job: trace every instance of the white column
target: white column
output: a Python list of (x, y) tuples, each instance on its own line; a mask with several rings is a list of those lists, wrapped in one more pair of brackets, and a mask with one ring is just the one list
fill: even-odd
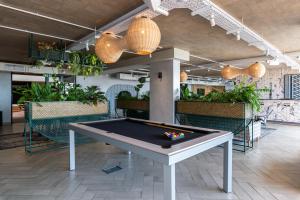
[(11, 72), (0, 72), (0, 111), (2, 111), (3, 122), (4, 124), (8, 124), (11, 123), (12, 101), (12, 86), (11, 88), (12, 81), (11, 76)]
[(173, 165), (164, 165), (163, 170), (164, 168), (164, 200), (175, 200), (176, 196), (175, 181), (175, 164), (171, 164)]
[(232, 191), (232, 140), (230, 140), (224, 144), (224, 159), (223, 170), (224, 168), (223, 177), (223, 188), (226, 193), (231, 193)]
[[(171, 59), (164, 61), (159, 61), (151, 64), (150, 71), (150, 120), (152, 120), (169, 123), (175, 123), (175, 100), (180, 99), (180, 61), (176, 59)], [(160, 72), (163, 77), (158, 78)]]
[(69, 130), (69, 166), (70, 170), (75, 170), (75, 134), (73, 130)]

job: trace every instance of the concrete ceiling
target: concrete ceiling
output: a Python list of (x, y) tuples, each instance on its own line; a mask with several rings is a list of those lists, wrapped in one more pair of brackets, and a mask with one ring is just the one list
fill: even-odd
[[(192, 54), (208, 58), (219, 61), (224, 61), (248, 58), (251, 57), (263, 56), (264, 52), (250, 46), (245, 41), (237, 41), (233, 35), (226, 35), (226, 31), (218, 27), (211, 27), (209, 21), (199, 16), (191, 16), (190, 10), (184, 9), (176, 9), (171, 11), (169, 16), (159, 16), (154, 18), (161, 30), (162, 34), (161, 46), (165, 48), (174, 47), (190, 51)], [(245, 25), (251, 28), (281, 50), (287, 52), (296, 51), (300, 51), (300, 0), (282, 0), (212, 0), (218, 5), (238, 19), (243, 19)], [(126, 13), (143, 4), (143, 0), (115, 0), (113, 1), (101, 0), (96, 1), (92, 0), (54, 0), (50, 1), (44, 0), (29, 0), (25, 1), (13, 0), (0, 0), (1, 3), (36, 12), (86, 26), (93, 27), (100, 27)], [(77, 40), (91, 32), (91, 31), (17, 12), (9, 10), (4, 8), (0, 8), (0, 24), (10, 26), (51, 34)], [(27, 48), (28, 34), (2, 29), (0, 29), (0, 61), (18, 62), (29, 63)], [(190, 73), (197, 75), (215, 75), (220, 73), (217, 71), (198, 70), (196, 66)], [(208, 63), (200, 59), (192, 58), (190, 63), (196, 65)], [(125, 53), (122, 59), (127, 59), (133, 56)], [(46, 40), (42, 37), (37, 37), (37, 40)], [(296, 57), (298, 54), (294, 52), (293, 56)], [(183, 69), (189, 66), (183, 65)]]
[(230, 35), (226, 35), (226, 31), (216, 26), (212, 28), (207, 20), (199, 16), (191, 17), (191, 11), (187, 9), (175, 9), (171, 11), (169, 16), (163, 16), (161, 15), (153, 19), (155, 20), (160, 28), (162, 35), (161, 46), (166, 47), (174, 47), (189, 51), (192, 54), (197, 55), (215, 60), (228, 60), (244, 58), (256, 56), (263, 55), (263, 52), (254, 47), (249, 47), (246, 42), (242, 41), (237, 41), (234, 36)]
[[(93, 0), (54, 0), (50, 1), (46, 0), (28, 0), (24, 1), (16, 0), (0, 0), (1, 3), (22, 9), (57, 18), (93, 28), (95, 27), (99, 27), (105, 24), (143, 4), (143, 0), (112, 0), (114, 1), (100, 0), (95, 1)], [(68, 38), (76, 40), (90, 33), (91, 31), (42, 18), (18, 12), (5, 8), (0, 7), (0, 24), (29, 30)], [(0, 28), (0, 39), (1, 43), (0, 48), (0, 61), (24, 63), (29, 63), (27, 48), (28, 50), (28, 33), (20, 33)], [(36, 37), (37, 41), (46, 39), (41, 37)], [(45, 40), (53, 41), (53, 40), (49, 38)]]
[(245, 25), (251, 28), (257, 33), (263, 36), (267, 40), (273, 44), (282, 51), (285, 52), (300, 51), (300, 11), (300, 0), (213, 0), (213, 2), (217, 4), (236, 18), (242, 20)]

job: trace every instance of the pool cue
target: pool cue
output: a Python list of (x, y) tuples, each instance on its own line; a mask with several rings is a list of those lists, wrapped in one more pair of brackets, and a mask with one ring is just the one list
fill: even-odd
[(144, 124), (146, 124), (154, 126), (163, 128), (176, 130), (185, 132), (190, 133), (194, 133), (194, 131), (190, 131), (182, 129), (171, 127), (166, 126), (164, 125), (156, 124), (147, 122)]

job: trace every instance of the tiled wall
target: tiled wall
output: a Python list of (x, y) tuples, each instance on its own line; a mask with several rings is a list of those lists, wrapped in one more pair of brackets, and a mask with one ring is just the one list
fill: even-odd
[(300, 123), (300, 101), (298, 100), (263, 100), (262, 103), (263, 103), (261, 115), (267, 116), (267, 120), (277, 121), (286, 122)]
[(272, 91), (271, 93), (265, 93), (262, 98), (265, 99), (283, 99), (284, 97), (284, 75), (287, 74), (295, 74), (299, 73), (299, 70), (295, 70), (287, 67), (274, 66), (272, 69), (268, 68), (265, 75), (257, 82), (257, 87), (260, 88), (267, 87), (273, 90)]

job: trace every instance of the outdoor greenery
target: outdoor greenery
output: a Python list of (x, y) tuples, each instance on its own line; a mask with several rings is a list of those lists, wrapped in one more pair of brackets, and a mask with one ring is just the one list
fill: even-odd
[(93, 86), (87, 87), (83, 89), (79, 84), (76, 85), (58, 81), (57, 80), (52, 83), (45, 84), (33, 83), (32, 82), (31, 87), (18, 89), (15, 93), (18, 93), (22, 97), (18, 100), (18, 104), (23, 104), (28, 101), (35, 102), (63, 101), (78, 101), (87, 104), (92, 104), (97, 105), (98, 102), (102, 102), (106, 101), (106, 97), (105, 97), (103, 92), (101, 92), (97, 86)]
[(120, 100), (144, 100), (149, 101), (150, 92), (149, 91), (141, 95), (140, 96), (140, 91), (141, 89), (144, 85), (146, 81), (146, 77), (142, 77), (138, 79), (138, 83), (134, 88), (136, 92), (136, 96), (132, 96), (130, 92), (126, 91), (122, 91), (118, 94), (117, 99)]
[(40, 59), (37, 59), (35, 63), (36, 66), (39, 67), (47, 65), (50, 66), (55, 67), (60, 70), (68, 70), (75, 75), (92, 76), (92, 75), (96, 76), (101, 74), (103, 70), (104, 64), (101, 60), (99, 60), (96, 54), (85, 51), (79, 51), (67, 52), (63, 50), (59, 50), (55, 43), (51, 43), (51, 44), (39, 42), (38, 45), (38, 49), (40, 53)]
[(239, 102), (248, 103), (252, 106), (255, 111), (260, 111), (261, 107), (260, 102), (260, 97), (263, 92), (267, 92), (270, 90), (266, 88), (261, 89), (257, 89), (255, 83), (248, 83), (245, 81), (241, 81), (240, 83), (235, 85), (234, 89), (230, 91), (218, 92), (220, 91), (213, 91), (208, 94), (209, 95), (204, 96), (195, 94), (189, 90), (187, 86), (182, 86), (181, 91), (181, 100), (196, 101), (208, 102), (229, 103), (237, 103)]

